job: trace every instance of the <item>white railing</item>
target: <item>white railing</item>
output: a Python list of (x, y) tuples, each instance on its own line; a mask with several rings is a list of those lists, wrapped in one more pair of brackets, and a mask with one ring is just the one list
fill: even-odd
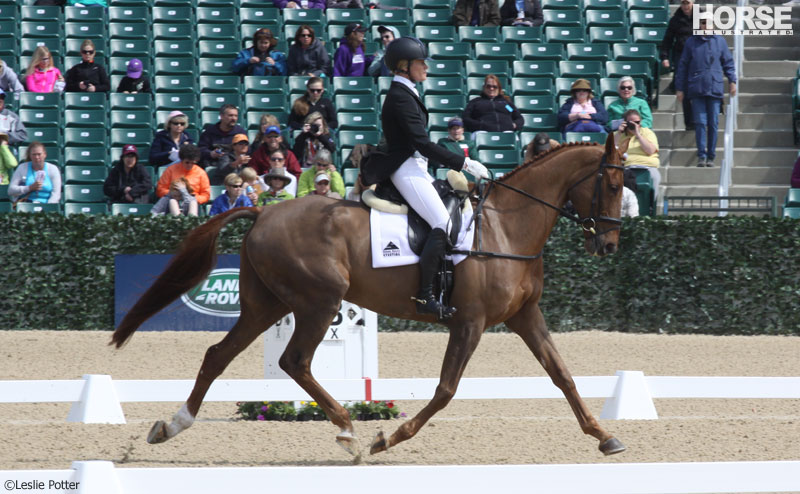
[[(574, 377), (578, 392), (585, 398), (602, 398), (606, 399), (600, 419), (658, 419), (653, 398), (800, 399), (800, 377), (700, 377), (646, 376), (640, 371), (618, 371), (615, 376)], [(194, 384), (194, 380), (113, 380), (108, 375), (85, 375), (83, 380), (29, 381), (0, 381), (0, 403), (73, 402), (67, 421), (88, 423), (125, 423), (121, 402), (184, 402), (189, 395)], [(342, 401), (383, 400), (430, 400), (439, 382), (438, 378), (409, 378), (405, 379), (357, 379), (319, 380), (332, 396)], [(463, 378), (460, 383), (454, 399), (560, 399), (564, 394), (546, 377), (497, 377), (493, 378)], [(270, 379), (266, 380), (216, 380), (203, 401), (290, 401), (311, 400), (310, 396), (291, 379)]]
[[(730, 97), (730, 103), (726, 115), (724, 133), (724, 151), (720, 174), (718, 192), (718, 196), (723, 197), (729, 196), (729, 188), (732, 183), (732, 170), (734, 158), (734, 138), (735, 132), (738, 127), (738, 96), (741, 83), (737, 83), (737, 94)], [(742, 74), (742, 66), (744, 51), (744, 36), (737, 34), (734, 37), (734, 47), (732, 56), (734, 60), (737, 80), (741, 82)], [(742, 16), (736, 15), (736, 30), (742, 30)], [(723, 199), (720, 203), (721, 208), (727, 208), (729, 202)], [(746, 0), (738, 0), (738, 5), (741, 7), (745, 6)], [(727, 212), (723, 210), (719, 212), (719, 216), (726, 216)]]
[(354, 466), (302, 467), (136, 468), (116, 468), (110, 461), (76, 461), (70, 470), (14, 470), (0, 471), (6, 490), (12, 493), (25, 483), (42, 488), (28, 490), (76, 494), (172, 494), (176, 493), (209, 494), (264, 491), (275, 492), (295, 492), (306, 489), (333, 494), (347, 494), (385, 490), (393, 492), (457, 492), (461, 494), (484, 494), (488, 492), (536, 492), (570, 494), (634, 494), (749, 493), (800, 492), (800, 461), (740, 462), (652, 463), (517, 465)]

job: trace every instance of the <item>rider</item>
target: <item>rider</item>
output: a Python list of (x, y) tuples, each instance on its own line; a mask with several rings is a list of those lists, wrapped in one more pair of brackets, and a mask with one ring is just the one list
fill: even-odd
[(450, 226), (448, 213), (432, 184), (434, 180), (428, 172), (428, 158), (457, 171), (464, 169), (476, 177), (488, 179), (487, 169), (479, 162), (452, 152), (430, 141), (427, 131), (428, 112), (420, 98), (415, 85), (427, 79), (427, 50), (419, 38), (403, 37), (390, 42), (385, 52), (384, 61), (394, 77), (382, 108), (381, 120), (389, 155), (380, 154), (382, 159), (369, 159), (364, 166), (362, 179), (365, 185), (391, 180), (392, 184), (414, 210), (430, 225), (432, 229), (420, 256), (420, 288), (415, 298), (417, 313), (437, 314), (442, 320), (451, 317), (457, 309), (440, 303), (433, 295), (433, 281), (441, 259), (444, 255)]

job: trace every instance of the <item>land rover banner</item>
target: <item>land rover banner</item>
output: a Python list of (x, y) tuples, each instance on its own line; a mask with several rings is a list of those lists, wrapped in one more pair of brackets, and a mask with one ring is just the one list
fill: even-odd
[[(239, 255), (219, 255), (215, 267), (206, 279), (161, 311), (145, 322), (139, 329), (152, 331), (171, 330), (228, 331), (233, 325), (239, 315)], [(163, 270), (171, 259), (172, 255), (116, 255), (115, 260), (115, 325), (119, 324), (127, 312)]]

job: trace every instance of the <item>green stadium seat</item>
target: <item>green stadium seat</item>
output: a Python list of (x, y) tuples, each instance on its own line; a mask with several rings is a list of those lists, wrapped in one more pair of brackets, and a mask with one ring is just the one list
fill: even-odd
[(239, 9), (239, 19), (242, 24), (253, 24), (262, 25), (266, 23), (276, 22), (281, 20), (279, 9), (274, 9), (262, 8), (259, 6), (258, 8), (244, 7)]
[(425, 43), (434, 42), (455, 42), (457, 37), (455, 26), (437, 25), (419, 25), (414, 28), (415, 36)]
[(559, 75), (559, 71), (557, 63), (554, 61), (548, 60), (534, 61), (525, 60), (521, 61), (516, 61), (512, 63), (514, 77), (548, 77), (552, 79)]
[(475, 54), (475, 58), (479, 60), (500, 60), (513, 61), (518, 60), (519, 56), (516, 45), (504, 43), (494, 43), (478, 42), (474, 44)]
[(140, 110), (127, 109), (125, 110), (112, 110), (110, 114), (110, 124), (111, 128), (141, 128), (152, 129), (152, 121), (153, 115), (152, 111), (148, 109)]
[(512, 42), (517, 44), (528, 43), (540, 43), (542, 40), (542, 30), (541, 26), (501, 26), (501, 41), (506, 42)]
[(428, 96), (424, 96), (424, 103), (428, 110), (432, 112), (443, 112), (453, 114), (461, 114), (465, 106), (465, 99), (463, 95), (430, 95)]
[(464, 88), (464, 80), (460, 77), (454, 77), (428, 77), (422, 84), (423, 89), (422, 93), (425, 95), (451, 95), (453, 94), (458, 95), (463, 94)]
[(409, 26), (409, 12), (405, 10), (369, 9), (369, 24), (374, 25)]
[(524, 43), (520, 46), (521, 56), (521, 60), (525, 61), (532, 60), (543, 60), (560, 61), (566, 59), (566, 54), (563, 43)]
[(152, 23), (181, 23), (194, 24), (194, 18), (192, 6), (154, 6), (152, 9)]
[[(231, 2), (228, 7), (223, 5), (215, 6), (196, 7), (195, 11), (195, 16), (197, 24), (224, 24), (233, 23), (236, 18), (236, 9)], [(309, 11), (318, 9), (308, 9)]]
[(507, 78), (510, 73), (508, 60), (467, 60), (465, 63), (465, 72), (467, 77), (482, 76), (493, 74), (501, 78)]
[(155, 109), (168, 111), (179, 110), (184, 112), (195, 109), (197, 102), (195, 92), (177, 92), (173, 93), (158, 93), (154, 95)]
[(547, 9), (543, 11), (543, 26), (546, 28), (551, 26), (562, 27), (583, 27), (583, 21), (580, 9), (579, 10)]
[(110, 53), (112, 57), (136, 58), (140, 58), (144, 64), (146, 59), (149, 63), (150, 53), (150, 42), (146, 39), (111, 39), (109, 42)]
[(553, 80), (549, 77), (514, 77), (511, 81), (511, 91), (514, 96), (521, 95), (541, 95), (552, 94), (553, 90)]
[(454, 3), (449, 0), (409, 0), (411, 1), (405, 0), (402, 2), (396, 2), (398, 3), (397, 7), (404, 7), (401, 3), (405, 3), (405, 8), (422, 9), (433, 9), (437, 8), (442, 9), (452, 9)]
[(600, 132), (566, 132), (565, 138), (565, 142), (593, 142), (603, 144), (606, 142), (607, 134)]
[(649, 63), (641, 60), (634, 60), (632, 61), (610, 61), (606, 62), (606, 70), (607, 76), (612, 78), (626, 76), (650, 78), (652, 77)]
[(157, 76), (186, 75), (194, 77), (196, 74), (196, 64), (194, 58), (182, 57), (158, 57), (154, 59), (153, 74)]
[(380, 134), (378, 131), (358, 130), (347, 130), (345, 131), (340, 131), (337, 138), (339, 147), (344, 148), (352, 148), (358, 144), (367, 144), (378, 145), (380, 138)]
[(360, 112), (375, 111), (376, 108), (374, 95), (370, 94), (369, 95), (357, 94), (353, 95), (349, 94), (339, 94), (334, 97), (334, 102), (338, 112)]
[(357, 180), (359, 172), (359, 168), (345, 168), (342, 172), (344, 182), (346, 186), (351, 186), (355, 184)]
[(64, 22), (98, 22), (102, 23), (107, 22), (107, 18), (105, 9), (100, 9), (88, 7), (66, 6), (64, 9)]
[(19, 21), (11, 19), (0, 19), (0, 37), (7, 37), (17, 39), (19, 35)]
[(302, 25), (309, 25), (313, 26), (318, 25), (323, 25), (327, 22), (323, 10), (310, 8), (311, 9), (283, 9), (283, 20), (285, 24)]
[(626, 18), (624, 12), (621, 10), (587, 10), (585, 13), (587, 27), (626, 27)]
[(24, 91), (18, 95), (19, 101), (19, 108), (24, 109), (50, 109), (57, 110), (61, 108), (61, 93), (37, 93)]
[(605, 62), (611, 58), (611, 51), (608, 44), (602, 43), (575, 43), (567, 45), (567, 58), (571, 61), (585, 61), (589, 60), (594, 61)]
[(337, 115), (339, 125), (338, 130), (378, 130), (380, 126), (379, 115), (374, 112), (354, 113), (356, 112), (342, 112)]
[(70, 92), (64, 94), (64, 109), (89, 109), (107, 111), (107, 104), (106, 93)]
[(432, 9), (422, 8), (416, 8), (412, 10), (412, 20), (413, 26), (424, 25), (452, 25), (452, 14), (450, 10), (436, 8)]
[[(608, 77), (600, 79), (599, 84), (599, 90), (598, 94), (603, 97), (610, 96), (618, 97), (618, 93), (617, 89), (619, 78), (617, 77)], [(635, 96), (647, 99), (648, 89), (646, 86), (645, 80), (641, 78), (635, 78), (634, 80), (637, 92)]]
[(111, 205), (111, 215), (122, 215), (126, 216), (135, 215), (149, 215), (153, 206), (152, 204), (131, 204), (115, 203)]
[(630, 40), (627, 27), (589, 27), (589, 41), (593, 43), (628, 43)]
[(250, 93), (245, 94), (244, 105), (246, 111), (255, 110), (266, 112), (277, 110), (282, 112), (286, 106), (286, 99), (283, 94), (267, 93)]
[(201, 58), (226, 58), (230, 63), (241, 50), (241, 43), (234, 40), (200, 40), (197, 45), (198, 46), (197, 55)]
[(32, 56), (35, 51), (39, 46), (46, 46), (54, 56), (60, 56), (62, 53), (61, 42), (60, 38), (24, 38), (19, 41), (19, 51), (22, 56)]
[(108, 174), (108, 167), (104, 166), (70, 165), (66, 165), (64, 169), (65, 184), (103, 184)]
[(47, 21), (52, 20), (58, 22), (63, 22), (63, 14), (59, 6), (44, 6), (22, 5), (20, 9), (20, 19), (23, 21)]
[(587, 11), (600, 9), (607, 10), (613, 10), (611, 11), (621, 10), (623, 5), (623, 0), (584, 0), (584, 7)]
[(244, 76), (243, 89), (245, 93), (274, 94), (286, 94), (286, 78), (281, 76)]
[(663, 40), (666, 31), (666, 27), (634, 27), (632, 30), (632, 37), (631, 41), (636, 44), (641, 43), (650, 43), (661, 44)]
[(64, 161), (65, 167), (77, 166), (80, 167), (107, 167), (106, 149), (99, 147), (83, 147), (67, 146), (64, 150)]
[(73, 38), (68, 38), (64, 40), (65, 48), (64, 52), (66, 56), (80, 56), (80, 48), (85, 38), (86, 39), (91, 39), (95, 46), (96, 56), (106, 56), (110, 54), (106, 41), (106, 37), (87, 36), (86, 38), (81, 37)]
[(191, 39), (175, 39), (173, 40), (154, 40), (153, 45), (153, 55), (155, 58), (164, 57), (183, 57), (194, 58), (196, 55), (195, 42)]
[(16, 206), (16, 212), (21, 213), (61, 213), (61, 209), (59, 204), (51, 203), (19, 202)]
[(231, 64), (229, 60), (213, 58), (199, 58), (197, 62), (199, 75), (227, 75), (231, 74)]
[(103, 191), (103, 186), (95, 184), (66, 184), (64, 187), (64, 198), (66, 203), (94, 203), (103, 202), (107, 199)]
[(557, 111), (552, 95), (519, 95), (513, 97), (514, 104), (521, 113), (552, 113)]
[(105, 39), (106, 33), (105, 24), (101, 22), (67, 22), (64, 26), (64, 34), (67, 39)]
[(520, 164), (519, 152), (515, 149), (511, 150), (507, 149), (484, 149), (478, 151), (478, 160), (488, 168), (496, 168), (501, 167), (506, 168), (510, 166), (514, 167)]
[(184, 23), (157, 23), (152, 26), (152, 38), (155, 40), (192, 40), (195, 35), (196, 30), (196, 26)]
[(373, 77), (337, 77), (333, 79), (333, 91), (334, 95), (339, 94), (372, 94), (375, 92), (374, 81)]
[[(571, 95), (571, 87), (575, 80), (574, 78), (560, 77), (555, 79), (555, 91), (557, 95)], [(599, 87), (599, 79), (595, 78), (589, 78), (583, 77), (590, 82), (591, 87), (594, 89)]]
[(202, 93), (221, 93), (240, 92), (240, 77), (233, 75), (216, 75), (212, 76), (199, 76), (199, 86)]
[(627, 7), (629, 10), (634, 9), (659, 9), (668, 10), (668, 4), (666, 0), (627, 0)]
[(145, 23), (145, 25), (150, 24), (150, 9), (145, 6), (126, 6), (122, 7), (114, 6), (108, 7), (108, 21), (111, 23), (115, 22), (126, 23)]
[(580, 0), (541, 0), (541, 4), (543, 9), (555, 9), (576, 10), (580, 8)]
[(613, 60), (621, 61), (628, 60), (645, 60), (651, 62), (657, 62), (659, 58), (658, 46), (654, 44), (643, 44), (627, 43), (625, 44), (614, 44), (613, 49)]
[(0, 4), (0, 20), (10, 20), (18, 22), (21, 20), (21, 15), (15, 3), (8, 4)]
[(12, 204), (11, 202), (5, 201), (0, 201), (0, 214), (4, 214), (13, 212)]
[[(392, 82), (393, 76), (379, 76), (378, 79), (378, 94), (383, 98), (388, 91), (390, 87)], [(431, 76), (437, 76), (440, 74), (432, 74), (429, 70), (428, 75)], [(437, 61), (432, 61), (429, 63), (437, 63)], [(451, 73), (446, 75), (452, 75)]]
[(194, 76), (182, 75), (176, 75), (174, 76), (154, 76), (154, 88), (156, 93), (165, 92), (196, 92), (196, 85)]
[(331, 24), (338, 25), (346, 25), (353, 22), (357, 22), (363, 25), (368, 24), (368, 17), (364, 10), (346, 8), (338, 9), (330, 8), (326, 10), (327, 23), (330, 27)]
[(669, 21), (670, 13), (667, 9), (641, 10), (634, 9), (629, 11), (629, 26), (634, 27), (666, 27)]
[(85, 203), (71, 203), (69, 202), (64, 204), (64, 215), (68, 216), (76, 214), (99, 215), (103, 215), (108, 214), (108, 207), (105, 202)]
[(148, 146), (152, 143), (153, 137), (153, 133), (151, 129), (147, 128), (113, 128), (110, 130), (111, 142), (111, 146), (123, 146), (129, 144), (133, 144), (137, 146)]
[[(245, 128), (249, 130), (255, 131), (259, 130), (261, 118), (265, 112), (257, 111), (247, 111), (245, 118), (246, 124)], [(288, 121), (288, 113), (284, 111), (270, 111), (269, 113), (275, 117), (283, 128), (286, 126)], [(218, 119), (218, 111), (216, 117), (210, 114), (216, 112), (202, 112), (202, 120), (204, 124), (211, 123), (215, 123)]]
[(783, 218), (800, 219), (800, 207), (784, 207), (783, 210)]
[(472, 59), (472, 46), (470, 43), (462, 42), (455, 42), (451, 43), (447, 42), (432, 42), (428, 44), (428, 52), (430, 57), (435, 60), (444, 59), (456, 59), (463, 60)]
[(518, 150), (518, 142), (516, 134), (511, 132), (480, 132), (475, 135), (476, 146), (478, 150)]
[(458, 76), (461, 77), (465, 77), (464, 63), (460, 60), (429, 60), (427, 63), (429, 67), (428, 72), (428, 77)]
[(101, 127), (105, 128), (106, 116), (106, 110), (94, 109), (68, 109), (64, 111), (64, 123), (67, 128), (74, 127)]
[(570, 61), (568, 60), (559, 62), (559, 71), (561, 77), (574, 78), (594, 78), (599, 79), (603, 74), (603, 62), (590, 60), (588, 61)]
[(460, 41), (471, 42), (488, 42), (495, 43), (500, 40), (499, 28), (496, 26), (458, 26), (458, 36)]
[(108, 35), (111, 40), (118, 39), (130, 39), (147, 40), (149, 44), (150, 34), (149, 25), (141, 21), (134, 23), (120, 21), (122, 22), (110, 22), (108, 25)]
[(800, 207), (800, 188), (790, 188), (787, 192), (784, 201), (783, 205), (786, 207)]
[[(58, 146), (61, 141), (61, 130), (59, 126), (52, 126), (46, 127), (38, 127), (28, 126), (27, 130), (28, 135), (27, 142), (39, 141), (49, 146)], [(21, 152), (19, 156), (24, 156)]]
[(47, 108), (36, 108), (32, 109), (20, 109), (18, 113), (20, 119), (26, 127), (59, 127), (61, 120), (60, 113), (57, 109)]
[(547, 131), (554, 131), (558, 130), (558, 119), (557, 114), (553, 113), (547, 114), (536, 114), (529, 113), (523, 114), (524, 122), (522, 131), (538, 132)]
[(207, 111), (209, 110), (218, 112), (221, 107), (226, 104), (231, 104), (239, 108), (241, 105), (241, 98), (239, 92), (228, 92), (224, 93), (218, 92), (213, 93), (201, 93), (199, 97), (200, 109), (202, 111)]
[(221, 40), (225, 40), (240, 41), (240, 31), (238, 27), (232, 23), (227, 24), (201, 24), (197, 25), (196, 35), (198, 40), (212, 41)]
[[(15, 62), (20, 53), (19, 44), (17, 40), (14, 36), (3, 36), (4, 33), (0, 32), (0, 58), (9, 59)], [(0, 24), (0, 29), (2, 29), (2, 24)]]
[(585, 41), (585, 36), (583, 27), (575, 26), (551, 26), (545, 28), (545, 38), (547, 42), (553, 42), (565, 44), (568, 43), (581, 43)]

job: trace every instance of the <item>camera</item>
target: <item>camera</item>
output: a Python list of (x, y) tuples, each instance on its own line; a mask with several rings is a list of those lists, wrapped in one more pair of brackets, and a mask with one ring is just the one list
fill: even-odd
[(316, 134), (320, 129), (320, 125), (315, 123), (314, 123), (310, 125), (310, 132), (314, 134)]

